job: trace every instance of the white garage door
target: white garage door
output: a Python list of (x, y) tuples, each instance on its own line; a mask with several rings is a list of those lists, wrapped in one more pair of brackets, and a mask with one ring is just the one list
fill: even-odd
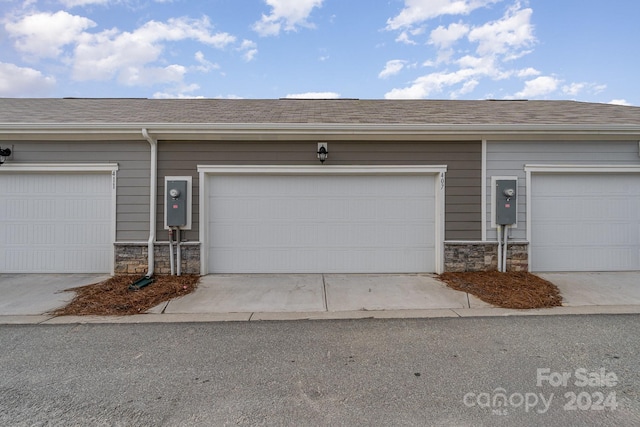
[(640, 175), (636, 174), (553, 174), (532, 176), (531, 210), (531, 237), (532, 271), (613, 271), (640, 270)]
[(59, 173), (2, 173), (0, 177), (0, 187), (2, 191), (2, 202), (0, 206), (0, 223), (2, 227), (0, 242), (0, 271), (16, 273), (110, 273), (113, 255), (112, 218), (112, 188), (111, 175), (104, 173), (83, 174)]
[(332, 175), (258, 175), (215, 175), (208, 178), (209, 198), (208, 212), (210, 244), (208, 262), (210, 273), (310, 273), (435, 272), (435, 177), (431, 175)]

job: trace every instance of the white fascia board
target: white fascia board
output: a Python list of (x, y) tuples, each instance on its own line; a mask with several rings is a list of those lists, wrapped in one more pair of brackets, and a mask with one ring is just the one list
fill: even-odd
[(113, 139), (141, 139), (140, 129), (145, 128), (159, 139), (185, 140), (190, 139), (241, 139), (248, 138), (291, 139), (307, 137), (338, 138), (351, 137), (367, 137), (379, 139), (389, 139), (401, 137), (411, 139), (450, 139), (471, 140), (494, 139), (499, 140), (509, 137), (520, 139), (548, 136), (566, 136), (598, 138), (605, 136), (630, 137), (636, 139), (640, 136), (640, 125), (571, 125), (521, 124), (515, 125), (493, 124), (329, 124), (307, 123), (298, 124), (284, 123), (112, 123), (91, 124), (81, 123), (50, 124), (36, 123), (0, 123), (0, 140), (23, 139), (33, 138), (42, 139), (58, 139), (62, 137), (95, 140), (108, 136)]
[(346, 175), (369, 174), (385, 175), (386, 174), (399, 175), (417, 175), (445, 173), (447, 170), (447, 165), (404, 166), (406, 165), (395, 166), (375, 165), (377, 166), (361, 165), (305, 165), (301, 166), (287, 165), (198, 165), (197, 169), (199, 173), (218, 175), (237, 174), (260, 175), (270, 174), (287, 175)]
[(640, 125), (607, 124), (595, 125), (543, 124), (519, 124), (515, 125), (495, 124), (402, 124), (398, 123), (388, 124), (363, 124), (335, 123), (331, 124), (313, 123), (203, 123), (181, 124), (167, 124), (158, 123), (144, 125), (156, 132), (182, 132), (186, 130), (197, 132), (215, 131), (222, 132), (235, 132), (240, 131), (276, 133), (281, 132), (324, 132), (347, 133), (351, 132), (364, 133), (431, 132), (454, 133), (473, 133), (484, 132), (509, 133), (566, 132), (578, 133), (611, 132), (627, 132), (640, 133)]
[(525, 172), (534, 173), (614, 173), (640, 173), (640, 165), (622, 165), (618, 164), (588, 165), (578, 165), (574, 164), (564, 165), (563, 164), (543, 165), (531, 164), (533, 165), (525, 165), (524, 168)]
[(79, 123), (59, 124), (47, 124), (39, 123), (31, 124), (27, 123), (23, 124), (3, 124), (0, 124), (0, 140), (8, 141), (13, 140), (59, 140), (63, 139), (76, 140), (105, 140), (106, 136), (110, 140), (134, 140), (141, 139), (141, 127), (137, 125), (119, 124), (83, 124)]
[(5, 162), (0, 168), (0, 173), (5, 172), (86, 172), (90, 173), (95, 172), (113, 172), (119, 170), (118, 163), (71, 163), (67, 164), (63, 163), (21, 163)]
[(569, 125), (477, 125), (459, 124), (455, 125), (423, 124), (198, 124), (184, 125), (158, 124), (147, 126), (160, 139), (184, 140), (189, 139), (246, 139), (259, 140), (263, 139), (292, 140), (321, 138), (329, 140), (366, 138), (370, 140), (454, 140), (469, 141), (514, 139), (519, 140), (553, 138), (586, 139), (601, 139), (605, 137), (628, 138), (637, 139), (640, 135), (640, 126), (618, 125), (579, 126)]

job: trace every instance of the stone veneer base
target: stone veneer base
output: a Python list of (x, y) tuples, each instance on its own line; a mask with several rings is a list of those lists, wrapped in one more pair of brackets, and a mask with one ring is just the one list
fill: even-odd
[[(498, 246), (497, 242), (460, 242), (450, 241), (444, 243), (444, 271), (450, 272), (481, 271), (492, 271), (497, 270), (497, 256)], [(147, 270), (147, 243), (115, 243), (115, 274), (144, 274)], [(513, 242), (508, 245), (507, 264), (507, 271), (528, 271), (528, 242)], [(200, 244), (196, 242), (188, 242), (181, 245), (182, 258), (181, 273), (186, 274), (200, 274)], [(155, 267), (154, 274), (170, 274), (169, 247), (168, 242), (156, 243), (154, 250), (155, 260)]]
[[(146, 243), (116, 243), (114, 251), (115, 261), (115, 274), (146, 274), (148, 263), (147, 259), (148, 247)], [(181, 245), (181, 258), (182, 256), (181, 271), (182, 274), (200, 274), (200, 243), (186, 242)], [(155, 243), (154, 250), (155, 263), (154, 274), (170, 274), (169, 244), (166, 242)]]
[[(456, 242), (452, 241), (444, 243), (444, 261), (445, 259), (444, 271), (451, 272), (496, 271), (498, 266), (498, 242)], [(509, 242), (507, 254), (507, 271), (513, 271), (517, 272), (528, 271), (528, 242)]]

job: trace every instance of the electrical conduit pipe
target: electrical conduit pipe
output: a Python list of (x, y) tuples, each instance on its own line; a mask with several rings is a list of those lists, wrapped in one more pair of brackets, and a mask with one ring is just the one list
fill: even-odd
[(173, 276), (175, 272), (174, 263), (174, 259), (173, 236), (174, 230), (171, 226), (169, 232), (169, 246), (170, 266), (170, 274)]
[(176, 249), (177, 253), (176, 258), (176, 264), (177, 276), (181, 276), (181, 232), (180, 228), (177, 228), (177, 240)]
[(146, 277), (152, 277), (154, 272), (155, 259), (154, 256), (154, 247), (156, 232), (156, 209), (157, 187), (157, 140), (156, 140), (150, 136), (146, 128), (142, 128), (142, 136), (149, 142), (150, 146), (150, 217), (149, 216), (150, 229), (148, 241), (148, 265)]
[(508, 241), (508, 236), (509, 226), (505, 224), (504, 229), (504, 240), (503, 249), (503, 257), (502, 266), (503, 270), (501, 271), (506, 272), (507, 270), (507, 261)]
[(497, 267), (499, 272), (502, 272), (502, 239), (501, 235), (502, 225), (498, 225), (496, 230), (497, 234), (498, 249), (497, 258)]

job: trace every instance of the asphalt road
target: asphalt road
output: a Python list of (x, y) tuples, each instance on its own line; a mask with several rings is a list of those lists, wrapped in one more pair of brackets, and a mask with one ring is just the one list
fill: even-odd
[(210, 425), (449, 425), (640, 426), (640, 348), (638, 315), (593, 315), (489, 318), (215, 323), (0, 326), (0, 425), (157, 426)]

